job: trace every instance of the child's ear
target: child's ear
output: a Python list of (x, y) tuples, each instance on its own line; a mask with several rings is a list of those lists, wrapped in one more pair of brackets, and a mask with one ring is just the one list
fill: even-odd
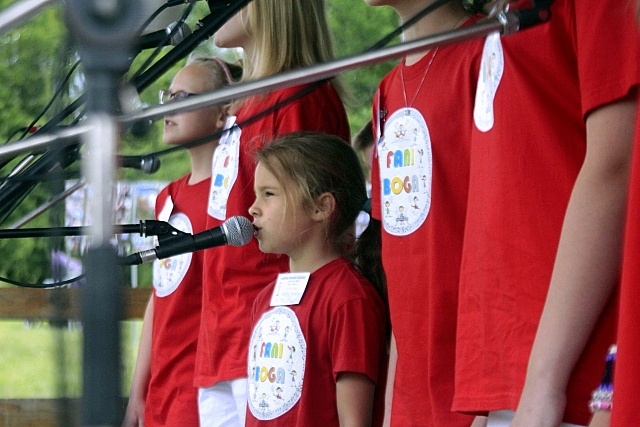
[(223, 129), (224, 126), (226, 122), (227, 117), (229, 114), (230, 106), (229, 104), (225, 104), (221, 106), (216, 110), (215, 121), (216, 119), (216, 127), (219, 129)]
[(334, 195), (328, 192), (326, 192), (318, 197), (318, 206), (312, 215), (312, 219), (319, 221), (323, 221), (329, 219), (335, 210), (336, 208), (336, 201)]

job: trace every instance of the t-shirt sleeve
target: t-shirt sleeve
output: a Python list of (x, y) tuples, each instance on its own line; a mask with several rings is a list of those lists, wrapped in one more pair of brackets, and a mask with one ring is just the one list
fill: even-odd
[(371, 299), (361, 298), (349, 301), (342, 305), (332, 316), (330, 327), (330, 349), (333, 367), (334, 380), (339, 372), (353, 372), (365, 374), (375, 383), (378, 381), (380, 362), (384, 349), (384, 325), (382, 316)]
[(582, 102), (582, 113), (586, 117), (590, 111), (627, 96), (633, 87), (638, 85), (640, 75), (639, 58), (640, 52), (639, 33), (636, 26), (633, 6), (636, 2), (594, 1), (575, 1), (575, 11), (575, 35)]

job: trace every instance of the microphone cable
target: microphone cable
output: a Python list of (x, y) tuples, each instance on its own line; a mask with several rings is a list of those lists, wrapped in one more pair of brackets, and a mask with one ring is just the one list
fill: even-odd
[[(10, 143), (14, 135), (22, 130), (22, 134), (17, 139), (17, 141), (22, 140), (31, 133), (36, 133), (39, 131), (31, 132), (35, 125), (51, 107), (55, 101), (60, 95), (74, 72), (81, 61), (77, 60), (68, 71), (60, 84), (59, 84), (51, 98), (46, 105), (31, 123), (27, 127), (19, 129), (9, 136), (5, 143), (6, 144)], [(0, 169), (7, 165), (12, 159), (0, 161)]]
[(85, 277), (84, 273), (77, 276), (76, 277), (60, 281), (49, 283), (30, 283), (22, 282), (14, 280), (0, 276), (0, 281), (8, 284), (20, 287), (29, 288), (40, 289), (59, 288), (83, 280)]
[(27, 127), (18, 139), (21, 140), (29, 134), (29, 130), (34, 127), (38, 120), (44, 116), (44, 115), (49, 109), (53, 104), (58, 96), (62, 93), (62, 91), (66, 86), (72, 75), (77, 68), (80, 63), (80, 60), (77, 60), (71, 67), (66, 74), (62, 81), (58, 86), (56, 90), (47, 104), (31, 123)]
[(137, 36), (138, 37), (142, 36), (142, 34), (147, 27), (165, 10), (172, 5), (171, 4), (170, 2), (165, 2), (151, 14), (149, 18), (147, 18), (138, 31)]

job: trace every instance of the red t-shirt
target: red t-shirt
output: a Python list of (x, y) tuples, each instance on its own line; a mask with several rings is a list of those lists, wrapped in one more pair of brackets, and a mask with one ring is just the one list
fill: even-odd
[(629, 198), (620, 297), (620, 311), (618, 335), (618, 345), (614, 384), (614, 402), (611, 423), (611, 427), (624, 427), (640, 425), (640, 409), (638, 389), (640, 385), (640, 369), (638, 368), (640, 359), (640, 250), (640, 112), (639, 112), (636, 130), (636, 139), (634, 151)]
[[(459, 269), (467, 198), (469, 158), (473, 106), (483, 40), (474, 41), (439, 48), (435, 55), (433, 50), (412, 66), (398, 65), (383, 79), (374, 101), (374, 118), (382, 118), (380, 125), (382, 136), (377, 144), (372, 167), (372, 185), (373, 215), (382, 221), (382, 257), (387, 280), (390, 315), (398, 353), (394, 382), (391, 426), (469, 426), (473, 418), (450, 411), (454, 390), (454, 361)], [(405, 98), (409, 104), (415, 96), (412, 108), (406, 109)]]
[[(198, 425), (197, 390), (193, 385), (194, 372), (202, 298), (202, 287), (201, 283), (203, 252), (199, 251), (156, 261), (154, 265), (154, 289), (153, 293), (154, 311), (153, 321), (150, 377), (145, 406), (145, 426), (165, 426)], [(156, 200), (156, 217), (161, 218), (170, 213), (169, 224), (182, 231), (193, 234), (205, 230), (206, 201), (210, 185), (209, 178), (193, 185), (188, 185), (189, 174), (163, 188)]]
[[(630, 3), (607, 1), (590, 2), (569, 0), (555, 0), (550, 22), (502, 39), (505, 69), (492, 106), (494, 124), (490, 130), (482, 132), (475, 126), (472, 144), (468, 215), (461, 269), (455, 410), (471, 412), (516, 408), (521, 394), (531, 348), (546, 296), (568, 200), (585, 155), (586, 143), (585, 118), (590, 111), (626, 96), (638, 82), (637, 58), (638, 46)], [(599, 383), (604, 358), (613, 338), (615, 323), (615, 305), (609, 304), (574, 370), (568, 386), (565, 422), (587, 425), (589, 418), (587, 404), (590, 393)]]
[(336, 380), (340, 372), (352, 372), (364, 374), (376, 384), (376, 409), (373, 426), (381, 426), (383, 418), (383, 400), (387, 361), (386, 352), (387, 319), (384, 304), (372, 285), (346, 259), (336, 259), (311, 274), (299, 305), (270, 307), (275, 282), (262, 291), (255, 302), (253, 317), (253, 331), (249, 345), (248, 360), (249, 393), (246, 426), (283, 426), (318, 427), (339, 426), (336, 399)]
[[(242, 247), (224, 246), (204, 251), (204, 279), (202, 317), (196, 369), (195, 385), (201, 387), (208, 387), (218, 382), (246, 376), (246, 364), (247, 346), (251, 329), (249, 314), (256, 296), (263, 289), (281, 272), (288, 268), (288, 257), (260, 252), (256, 239), (252, 239), (250, 243)], [(207, 228), (219, 226), (225, 219), (237, 215), (248, 216), (248, 210), (254, 200), (253, 184), (255, 164), (254, 153), (275, 136), (302, 130), (330, 133), (349, 141), (349, 129), (346, 113), (338, 95), (330, 84), (325, 83), (308, 94), (249, 124), (241, 125), (245, 120), (300, 91), (301, 87), (289, 88), (258, 97), (244, 104), (238, 112), (237, 121), (241, 126), (222, 139), (215, 153), (207, 221)]]

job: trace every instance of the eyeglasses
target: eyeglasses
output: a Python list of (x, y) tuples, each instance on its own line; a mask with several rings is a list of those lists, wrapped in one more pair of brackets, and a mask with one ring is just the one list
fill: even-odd
[(173, 93), (168, 90), (159, 90), (159, 100), (160, 104), (164, 104), (171, 101), (180, 100), (184, 99), (197, 94), (187, 92), (181, 90)]

